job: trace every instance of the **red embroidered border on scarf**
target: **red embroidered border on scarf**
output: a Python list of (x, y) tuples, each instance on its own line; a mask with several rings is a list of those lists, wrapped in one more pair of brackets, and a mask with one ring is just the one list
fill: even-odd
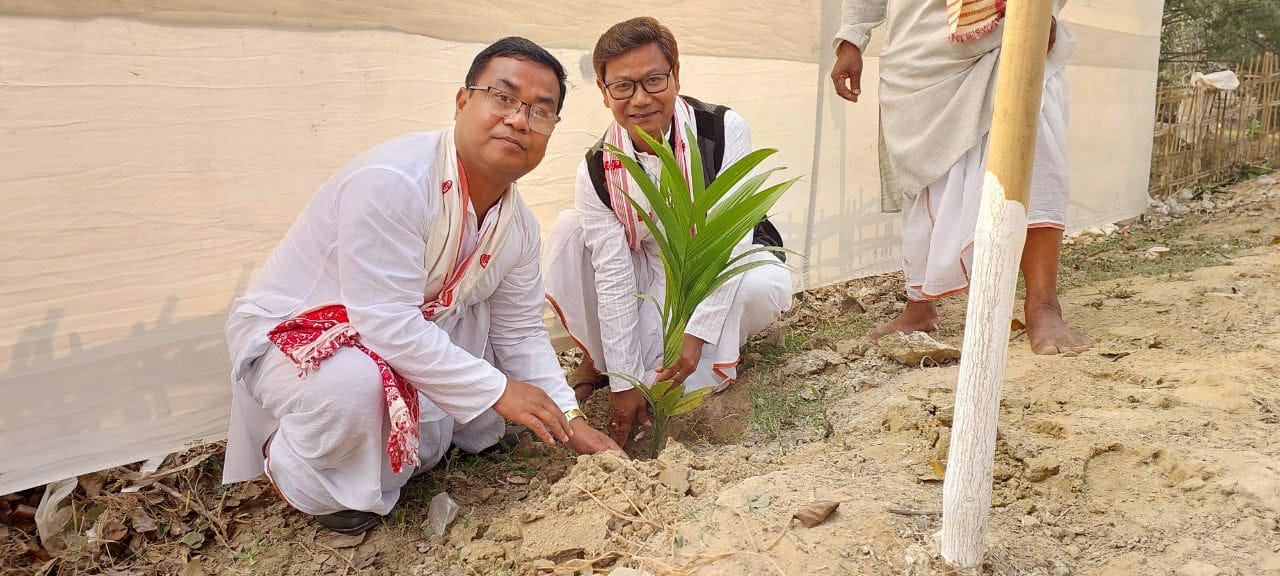
[(360, 342), (360, 336), (349, 323), (346, 307), (339, 305), (330, 305), (297, 316), (281, 323), (268, 333), (268, 339), (300, 368), (299, 376), (305, 378), (306, 373), (313, 370), (342, 347), (353, 347), (370, 357), (378, 368), (382, 380), (391, 429), (386, 450), (392, 471), (399, 473), (406, 462), (416, 468), (419, 464), (419, 417), (420, 411), (416, 389), (399, 377), (386, 361)]
[[(628, 200), (632, 193), (632, 181), (622, 162), (607, 148), (602, 155), (602, 163), (605, 170), (606, 184), (609, 190), (611, 207), (621, 224), (630, 249), (634, 252), (640, 249), (640, 232), (642, 219)], [(677, 97), (675, 103), (675, 113), (671, 129), (676, 146), (676, 160), (684, 178), (688, 183), (690, 156), (689, 148), (683, 126), (688, 126), (696, 131), (692, 107), (682, 98)], [(614, 121), (606, 132), (605, 138), (606, 142), (630, 155), (634, 155), (634, 145), (627, 130)], [(635, 199), (643, 205), (648, 203), (642, 193)]]
[(952, 42), (965, 42), (975, 40), (993, 31), (1005, 14), (1006, 0), (947, 0), (948, 27), (950, 34), (948, 39)]

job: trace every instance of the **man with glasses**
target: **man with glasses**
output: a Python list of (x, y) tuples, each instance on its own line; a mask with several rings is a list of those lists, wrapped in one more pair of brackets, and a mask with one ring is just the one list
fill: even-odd
[(563, 443), (580, 454), (619, 448), (584, 421), (541, 323), (543, 291), (539, 268), (539, 226), (514, 184), (541, 161), (564, 99), (566, 77), (559, 61), (529, 40), (511, 37), (487, 47), (475, 59), (456, 97), (455, 124), (445, 131), (406, 134), (378, 145), (351, 161), (318, 190), (231, 313), (226, 328), (233, 365), (233, 410), (223, 477), (228, 484), (266, 474), (289, 504), (339, 533), (362, 533), (390, 511), (409, 477), (438, 463), (451, 444), (473, 452), (495, 445), (505, 431), (504, 418), (530, 427), (545, 443)]
[[(577, 171), (575, 209), (560, 214), (550, 234), (546, 276), (548, 299), (585, 355), (575, 379), (575, 390), (581, 402), (597, 388), (610, 384), (611, 434), (616, 443), (625, 444), (636, 418), (647, 422), (646, 401), (624, 378), (603, 379), (602, 370), (625, 374), (647, 383), (671, 379), (693, 389), (708, 387), (723, 389), (735, 380), (740, 345), (752, 334), (765, 328), (791, 305), (791, 276), (784, 266), (760, 266), (730, 280), (699, 306), (687, 328), (679, 361), (673, 366), (661, 367), (663, 346), (658, 308), (636, 297), (641, 293), (662, 301), (666, 279), (656, 244), (627, 201), (626, 193), (645, 203), (642, 195), (614, 155), (598, 145), (589, 151)], [(680, 70), (677, 43), (670, 31), (652, 18), (642, 17), (619, 23), (600, 36), (593, 53), (594, 70), (605, 105), (615, 118), (602, 140), (636, 159), (655, 183), (661, 177), (661, 163), (638, 134), (640, 130), (671, 143), (676, 153), (687, 160), (693, 147), (700, 149), (705, 173), (683, 175), (708, 181), (751, 151), (750, 132), (743, 118), (733, 110), (680, 95)], [(737, 248), (740, 253), (757, 245), (782, 246), (777, 230), (765, 219)], [(778, 258), (763, 251), (747, 257), (747, 262)], [(686, 140), (685, 127), (693, 129), (694, 140)]]

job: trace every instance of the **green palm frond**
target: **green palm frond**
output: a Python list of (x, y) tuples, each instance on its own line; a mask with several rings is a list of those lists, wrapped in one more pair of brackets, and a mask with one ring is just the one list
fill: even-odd
[[(757, 247), (734, 255), (734, 248), (747, 236), (798, 178), (767, 187), (766, 183), (778, 168), (752, 174), (766, 159), (778, 151), (771, 149), (753, 151), (726, 168), (709, 185), (702, 182), (703, 159), (697, 145), (691, 147), (689, 169), (693, 176), (691, 186), (681, 173), (675, 152), (667, 142), (657, 140), (640, 130), (639, 135), (655, 153), (663, 167), (656, 184), (635, 160), (616, 147), (606, 144), (605, 148), (619, 159), (649, 205), (652, 215), (630, 194), (625, 195), (657, 243), (667, 282), (664, 300), (660, 306), (653, 297), (644, 295), (660, 309), (663, 328), (663, 364), (671, 367), (678, 359), (682, 348), (684, 332), (697, 307), (718, 288), (739, 274), (761, 266), (782, 264), (778, 259), (741, 263), (747, 257), (760, 252), (784, 252), (780, 247)], [(657, 423), (698, 408), (709, 393), (709, 388), (685, 393), (683, 385), (659, 381), (648, 388), (631, 376), (615, 374), (629, 381), (643, 393), (655, 414), (655, 453), (663, 435)], [(697, 142), (692, 129), (685, 125), (686, 141)]]

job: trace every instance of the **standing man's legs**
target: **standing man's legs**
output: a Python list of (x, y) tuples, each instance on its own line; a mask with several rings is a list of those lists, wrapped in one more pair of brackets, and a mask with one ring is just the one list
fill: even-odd
[[(959, 160), (948, 173), (920, 194), (907, 213), (903, 236), (903, 255), (908, 277), (909, 302), (905, 310), (891, 322), (874, 330), (869, 336), (874, 339), (893, 332), (930, 331), (936, 329), (937, 313), (929, 294), (945, 295), (967, 288), (972, 236), (982, 192), (986, 140)], [(1025, 310), (1028, 337), (1033, 351), (1040, 355), (1085, 350), (1090, 346), (1088, 340), (1065, 324), (1056, 292), (1056, 284), (1068, 187), (1067, 166), (1067, 97), (1065, 79), (1060, 73), (1046, 80), (1044, 98), (1038, 122), (1036, 153), (1028, 210), (1029, 226), (1020, 265), (1027, 287)], [(968, 232), (967, 240), (956, 236), (957, 226)]]
[[(1063, 231), (1050, 227), (1036, 227), (1028, 229), (1020, 266), (1026, 285), (1026, 298), (1024, 305), (1028, 337), (1033, 351), (1038, 354), (1056, 354), (1069, 351), (1081, 352), (1090, 348), (1089, 340), (1070, 327), (1063, 319), (1061, 306), (1057, 296), (1057, 275)], [(913, 331), (931, 332), (937, 328), (938, 316), (934, 302), (910, 300), (904, 311), (892, 321), (873, 330), (869, 335), (872, 340), (894, 332), (909, 333)]]
[(1027, 332), (1032, 350), (1038, 354), (1056, 354), (1066, 352), (1083, 352), (1090, 347), (1089, 340), (1067, 325), (1063, 319), (1061, 306), (1057, 297), (1057, 275), (1063, 231), (1053, 227), (1033, 227), (1028, 230), (1020, 267), (1026, 284), (1026, 298), (1024, 304)]
[(938, 316), (936, 307), (932, 301), (924, 300), (909, 300), (904, 310), (893, 320), (874, 329), (867, 336), (873, 340), (895, 332), (909, 334), (913, 332), (932, 332), (937, 329)]

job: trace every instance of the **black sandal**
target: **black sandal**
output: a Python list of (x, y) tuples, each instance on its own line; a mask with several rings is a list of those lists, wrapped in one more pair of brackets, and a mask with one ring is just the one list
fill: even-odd
[(315, 516), (318, 523), (322, 526), (334, 532), (345, 535), (360, 535), (379, 523), (381, 518), (378, 514), (366, 511), (344, 510), (334, 513)]

